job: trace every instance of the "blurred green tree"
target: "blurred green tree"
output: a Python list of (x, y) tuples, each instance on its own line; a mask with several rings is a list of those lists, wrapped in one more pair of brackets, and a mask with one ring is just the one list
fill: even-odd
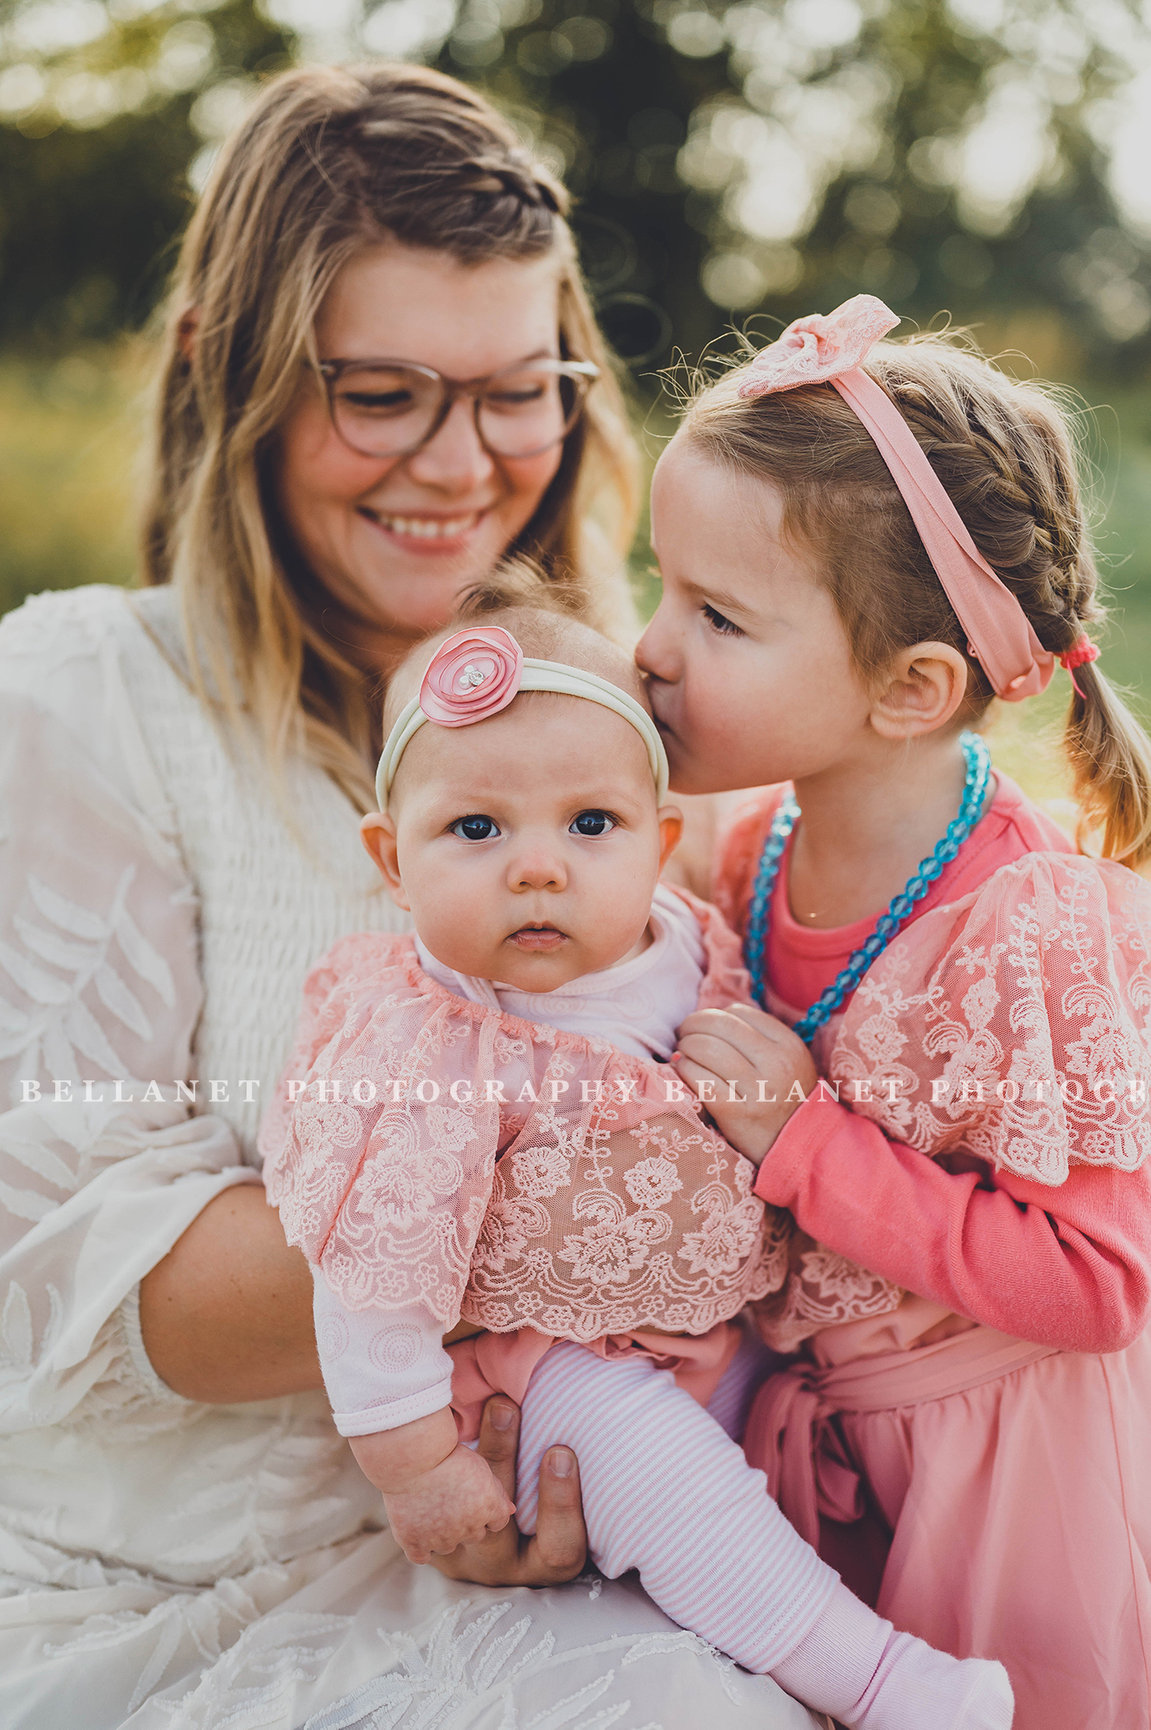
[(0, 342), (96, 337), (146, 317), (194, 187), (259, 76), (300, 57), (385, 53), (430, 60), (483, 86), (515, 114), (574, 186), (583, 256), (611, 336), (639, 370), (665, 359), (672, 344), (696, 355), (730, 320), (764, 311), (783, 319), (867, 288), (923, 320), (947, 306), (957, 317), (1044, 313), (1076, 371), (1130, 375), (1151, 359), (1151, 189), (1141, 165), (1151, 81), (1151, 36), (1133, 0), (534, 0), (164, 0), (0, 0)]
[(169, 3), (156, 6), (138, 0), (0, 0), (0, 343), (23, 342), (52, 350), (142, 324), (162, 290), (176, 240), (188, 217), (193, 185), (206, 165), (207, 153), (242, 110), (258, 76), (292, 64), (296, 37), (263, 16), (249, 0), (225, 0), (219, 5)]

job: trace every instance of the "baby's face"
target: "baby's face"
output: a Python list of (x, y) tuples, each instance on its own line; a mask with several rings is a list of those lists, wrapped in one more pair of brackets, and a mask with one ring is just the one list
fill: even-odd
[(652, 897), (663, 859), (678, 839), (679, 815), (670, 808), (660, 811), (643, 741), (629, 722), (591, 701), (548, 693), (520, 695), (505, 711), (474, 725), (449, 729), (428, 723), (414, 737), (400, 765), (388, 816), (365, 818), (364, 837), (400, 905), (411, 910), (420, 939), (440, 962), (462, 973), (545, 993), (629, 957), (644, 947)]

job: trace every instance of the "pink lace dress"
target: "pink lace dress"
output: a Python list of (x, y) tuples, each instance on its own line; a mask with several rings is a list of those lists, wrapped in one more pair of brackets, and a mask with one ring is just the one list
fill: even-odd
[[(607, 1354), (638, 1349), (656, 1356), (705, 1403), (738, 1343), (731, 1317), (782, 1284), (791, 1220), (753, 1194), (754, 1167), (719, 1138), (671, 1070), (595, 1039), (535, 1024), (455, 994), (420, 969), (414, 939), (365, 932), (339, 941), (306, 982), (303, 1024), (284, 1081), (295, 1080), (295, 1103), (284, 1084), (261, 1130), (265, 1182), (290, 1242), (297, 1243), (346, 1309), (403, 1312), (418, 1304), (447, 1332), (462, 1318), (488, 1330), (484, 1339), (455, 1346), (452, 1403), (471, 1435), (484, 1397), (497, 1387), (520, 1398), (535, 1364), (555, 1339), (571, 1340)], [(700, 1008), (748, 1000), (737, 940), (714, 910), (684, 895), (699, 921), (705, 959)]]
[[(788, 1279), (760, 1310), (764, 1337), (805, 1357), (760, 1392), (746, 1441), (749, 1457), (766, 1470), (788, 1518), (863, 1590), (899, 1625), (953, 1652), (1000, 1658), (1016, 1688), (1017, 1730), (1114, 1730), (1151, 1724), (1151, 1111), (1151, 889), (1128, 870), (1082, 858), (1004, 776), (974, 835), (814, 1048), (832, 1092), (801, 1105), (760, 1167), (755, 1190), (797, 1219)], [(791, 918), (783, 872), (773, 900), (769, 974), (774, 1010), (793, 1021), (835, 974), (871, 925), (811, 932)], [(761, 794), (736, 822), (722, 859), (718, 897), (738, 925), (777, 796)]]

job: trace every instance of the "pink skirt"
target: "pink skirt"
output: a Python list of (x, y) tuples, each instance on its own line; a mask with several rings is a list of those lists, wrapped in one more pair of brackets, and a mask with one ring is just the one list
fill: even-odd
[(754, 1404), (744, 1445), (751, 1463), (764, 1469), (785, 1513), (808, 1539), (828, 1552), (826, 1521), (851, 1522), (870, 1508), (889, 1540), (876, 1607), (897, 1625), (957, 1655), (999, 1658), (1008, 1669), (1018, 1702), (1014, 1730), (1147, 1730), (1151, 1723), (1151, 1331), (1124, 1352), (1107, 1355), (1061, 1354), (978, 1326), (930, 1346), (863, 1357), (825, 1369), (801, 1363), (768, 1380)]
[[(478, 1435), (484, 1403), (493, 1393), (504, 1393), (521, 1405), (534, 1367), (556, 1339), (526, 1327), (503, 1334), (484, 1332), (451, 1345), (448, 1349), (453, 1361), (451, 1405), (463, 1440), (474, 1441)], [(652, 1332), (605, 1336), (589, 1343), (587, 1349), (608, 1359), (638, 1353), (649, 1357), (661, 1367), (673, 1371), (676, 1382), (706, 1407), (743, 1338), (736, 1322), (724, 1322), (700, 1336), (674, 1335)]]

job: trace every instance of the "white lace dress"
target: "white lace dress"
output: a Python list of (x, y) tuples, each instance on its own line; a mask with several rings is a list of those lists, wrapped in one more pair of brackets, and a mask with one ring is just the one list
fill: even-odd
[[(289, 1045), (301, 984), (312, 962), (345, 930), (394, 928), (398, 917), (359, 846), (354, 812), (319, 770), (295, 764), (289, 792), (306, 847), (297, 844), (266, 789), (229, 756), (182, 677), (173, 596), (95, 588), (38, 597), (0, 624), (0, 1610), (0, 1721), (7, 1730), (298, 1730), (688, 1730), (811, 1730), (814, 1720), (766, 1679), (751, 1679), (670, 1624), (631, 1583), (588, 1580), (555, 1591), (497, 1590), (456, 1585), (403, 1561), (319, 1394), (222, 1407), (187, 1402), (157, 1379), (140, 1344), (137, 1285), (212, 1197), (233, 1183), (255, 1182), (255, 1123)], [(174, 1081), (200, 1077), (197, 1106), (176, 1099)], [(53, 1080), (72, 1081), (71, 1098), (53, 1099)]]

